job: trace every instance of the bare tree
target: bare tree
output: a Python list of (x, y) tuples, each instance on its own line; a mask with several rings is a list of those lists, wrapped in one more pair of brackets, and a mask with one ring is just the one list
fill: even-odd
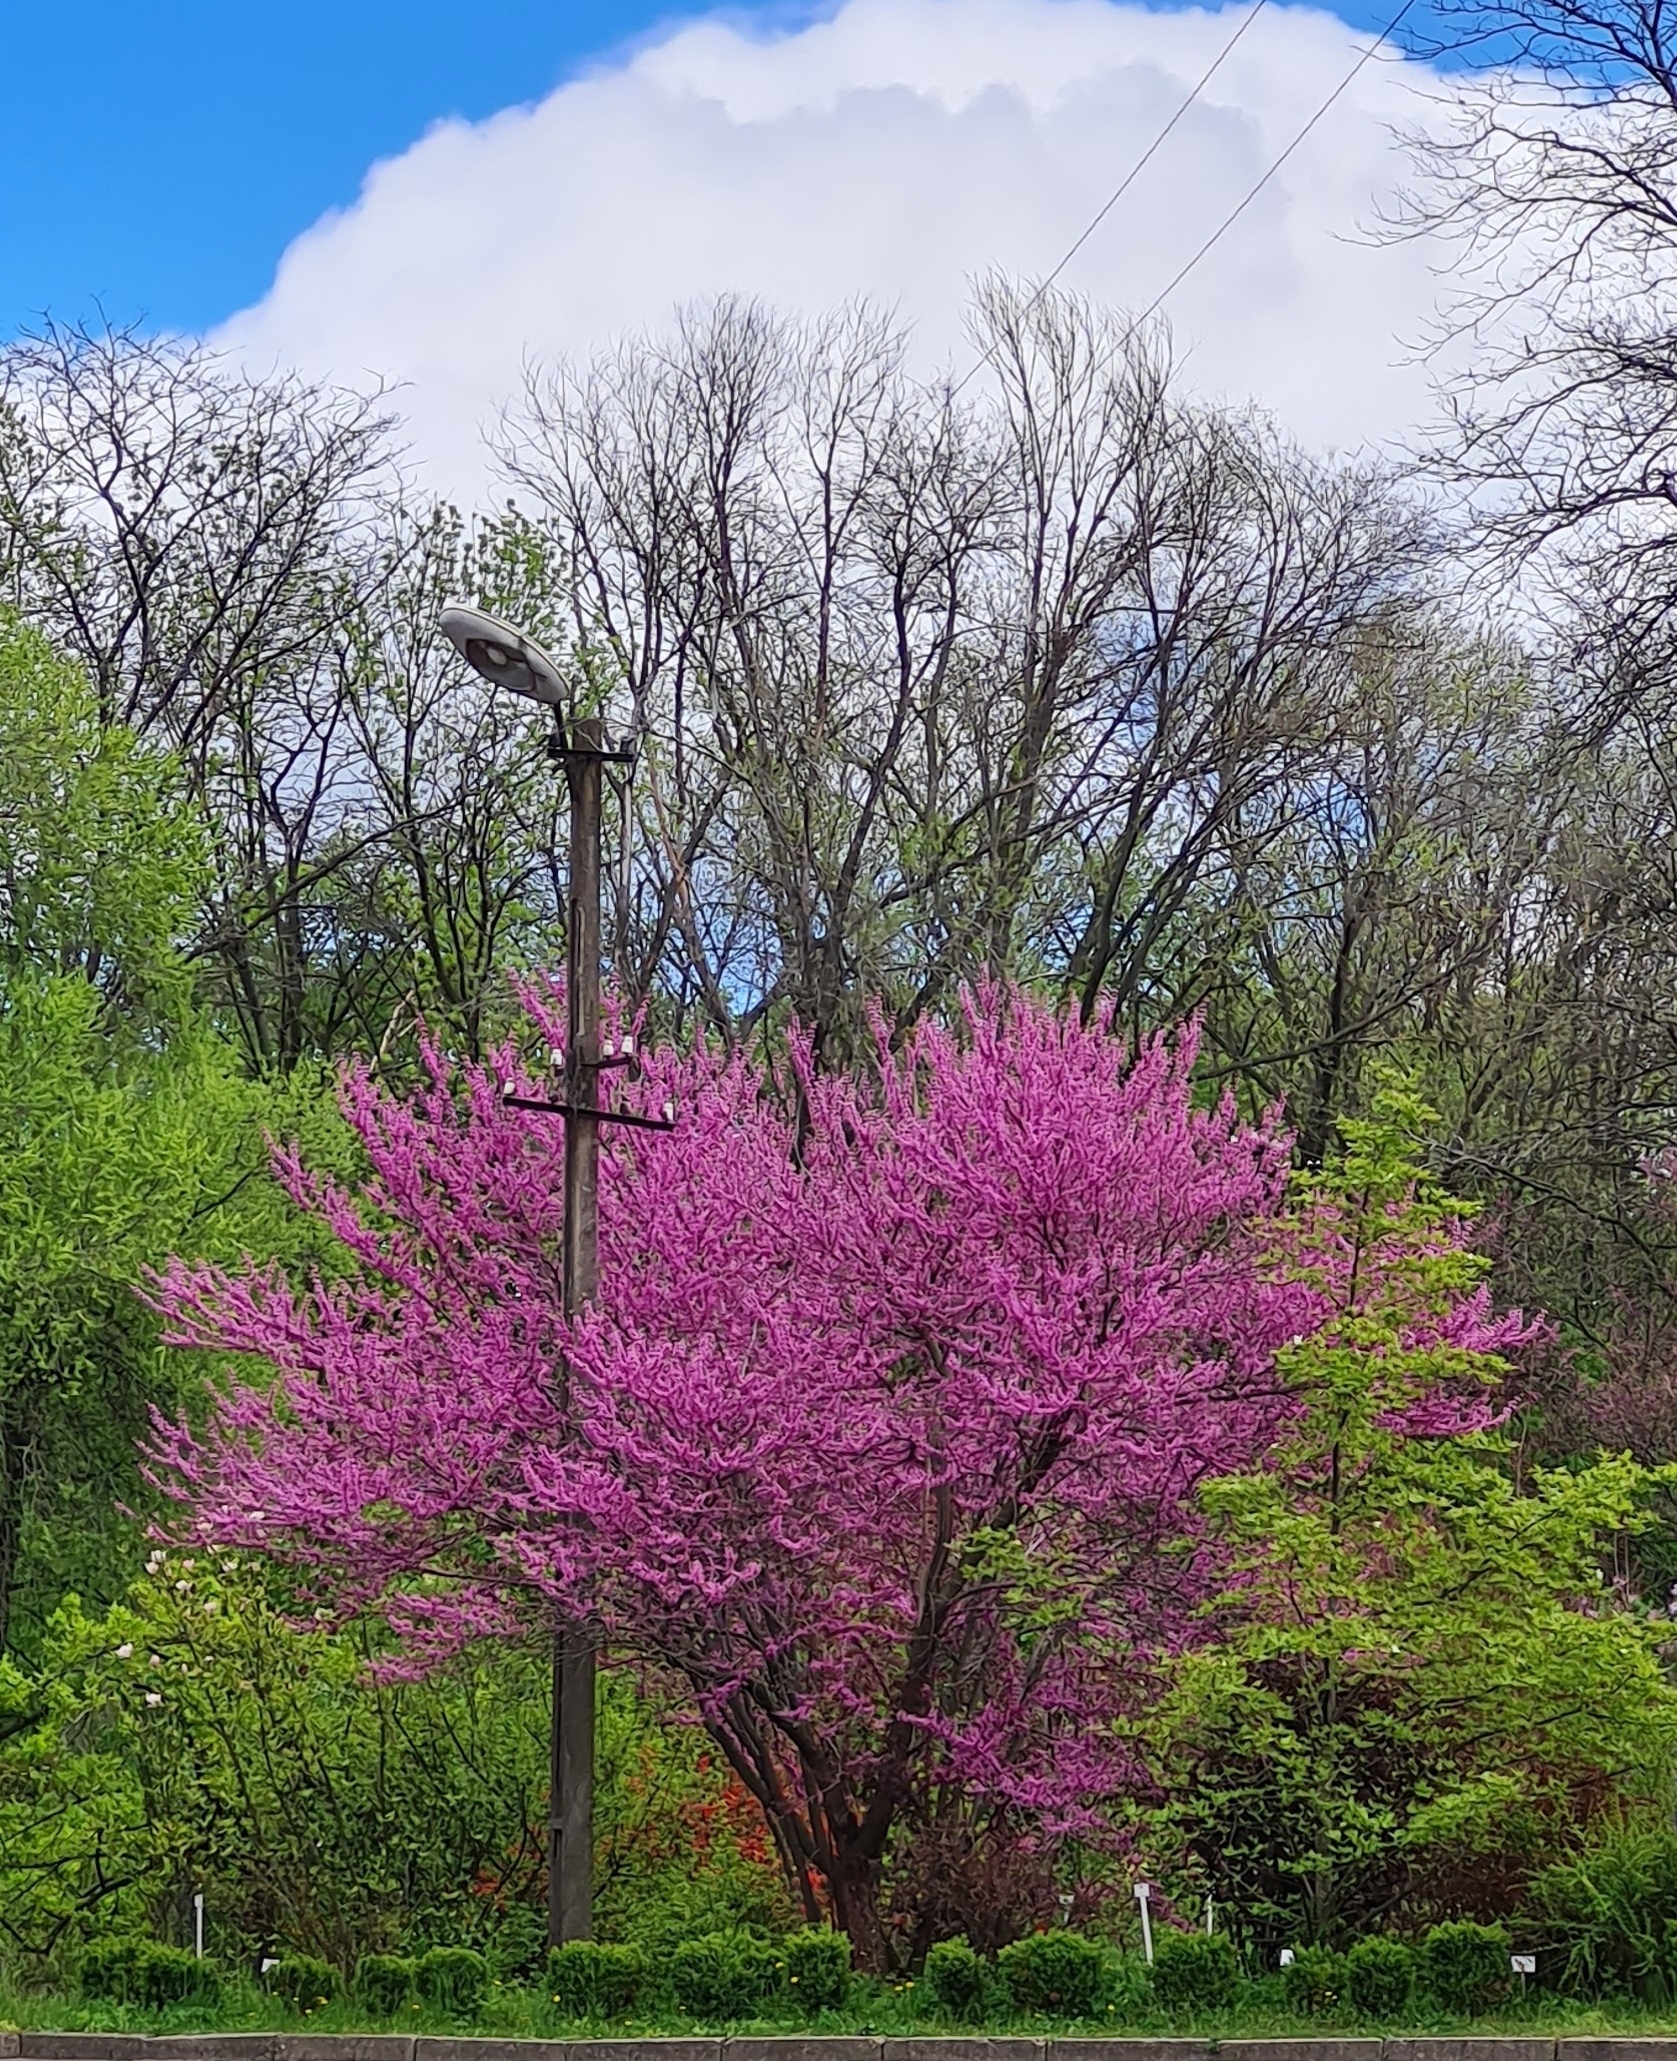
[(1416, 567), (1417, 528), (1374, 477), (1313, 469), (1261, 428), (1172, 399), (1163, 342), (1062, 296), (1030, 296), (996, 282), (979, 296), (974, 323), (1000, 378), (993, 397), (967, 405), (905, 373), (901, 337), (866, 309), (799, 327), (737, 302), (685, 317), (673, 336), (539, 377), (502, 440), (508, 473), (536, 502), (573, 654), (600, 658), (651, 740), (632, 986), (667, 988), (728, 1034), (784, 1007), (842, 1051), (873, 997), (904, 1022), (974, 975), (1031, 973), (1139, 1007), (1153, 948), (1216, 858), (1225, 826), (1330, 728), (1347, 627), (1390, 602)]
[(1634, 642), (1647, 637), (1671, 608), (1677, 517), (1677, 47), (1659, 0), (1445, 0), (1439, 13), (1454, 53), (1483, 56), (1484, 68), (1452, 71), (1441, 123), (1412, 139), (1418, 176), (1394, 227), (1425, 230), (1453, 245), (1452, 292), (1440, 325), (1468, 364), (1447, 395), (1450, 428), (1428, 455), (1431, 463), (1469, 499), (1474, 535), (1502, 572), (1534, 574), (1569, 601), (1586, 595), (1595, 629)]
[(214, 888), (194, 948), (217, 1006), (257, 1067), (285, 1068), (350, 1041), (378, 1050), (422, 1013), (476, 1048), (484, 1006), (519, 957), (540, 956), (528, 933), (554, 920), (551, 785), (522, 725), (446, 664), (433, 632), (440, 603), (461, 591), (503, 606), (521, 560), (503, 524), (466, 525), (451, 510), (409, 506), (393, 466), (388, 419), (377, 400), (322, 390), (291, 379), (253, 380), (205, 350), (125, 334), (51, 328), (0, 353), (0, 561), (15, 602), (90, 673), (105, 717), (170, 750), (213, 827)]
[(50, 326), (0, 352), (0, 408), (12, 432), (0, 442), (0, 552), (14, 597), (90, 673), (107, 718), (161, 737), (193, 767), (210, 752), (216, 728), (239, 693), (278, 670), (311, 665), (345, 612), (346, 542), (373, 526), (375, 487), (390, 465), (389, 418), (374, 399), (323, 391), (293, 379), (250, 380), (204, 349), (117, 332)]
[(258, 1063), (290, 1066), (302, 1052), (307, 949), (304, 884), (346, 778), (341, 748), (344, 660), (379, 565), (380, 493), (388, 488), (387, 422), (374, 400), (324, 393), (293, 380), (251, 381), (203, 349), (119, 333), (50, 327), (0, 353), (0, 559), (16, 603), (89, 673), (106, 722), (122, 724), (175, 754), (189, 790), (213, 818), (217, 887), (198, 948), (216, 965), (229, 1004)]

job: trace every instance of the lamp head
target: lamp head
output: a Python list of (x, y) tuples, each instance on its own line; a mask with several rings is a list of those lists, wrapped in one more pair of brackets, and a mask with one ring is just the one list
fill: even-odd
[(448, 604), (439, 616), (439, 627), (445, 637), (484, 680), (552, 708), (558, 725), (558, 713), (565, 699), (565, 685), (552, 660), (532, 639), (489, 615), (461, 604)]

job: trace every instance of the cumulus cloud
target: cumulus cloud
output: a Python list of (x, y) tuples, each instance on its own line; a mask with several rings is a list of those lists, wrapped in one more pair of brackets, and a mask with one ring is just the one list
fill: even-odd
[[(1158, 11), (1101, 0), (845, 0), (829, 18), (778, 31), (736, 18), (698, 20), (525, 106), (474, 124), (450, 120), (369, 173), (357, 202), (315, 224), (286, 251), (267, 297), (228, 323), (218, 339), (252, 363), (281, 363), (339, 381), (398, 380), (414, 454), (432, 483), (465, 495), (482, 490), (481, 429), (519, 388), (527, 361), (587, 353), (626, 331), (659, 324), (679, 302), (739, 291), (810, 311), (859, 295), (894, 304), (913, 325), (922, 364), (965, 363), (961, 316), (972, 278), (991, 269), (1036, 278), (1054, 264), (1231, 35), (1238, 11)], [(1421, 244), (1371, 246), (1361, 234), (1403, 175), (1393, 126), (1416, 120), (1425, 68), (1384, 54), (1366, 66), (1282, 171), (1166, 306), (1189, 379), (1204, 393), (1257, 400), (1314, 445), (1350, 449), (1398, 437), (1427, 411), (1427, 374), (1409, 355), (1436, 297), (1431, 253)], [(1066, 285), (1125, 308), (1145, 307), (1341, 81), (1364, 42), (1331, 13), (1272, 3), (1064, 276)]]

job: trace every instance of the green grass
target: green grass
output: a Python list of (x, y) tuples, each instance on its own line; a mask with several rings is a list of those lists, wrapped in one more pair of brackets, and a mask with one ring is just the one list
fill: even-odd
[(0, 1986), (0, 2026), (71, 2031), (183, 2032), (311, 2030), (326, 2033), (409, 2031), (435, 2035), (547, 2038), (627, 2038), (721, 2033), (767, 2035), (799, 2033), (893, 2035), (924, 2033), (1150, 2037), (1188, 2034), (1211, 2039), (1400, 2035), (1667, 2035), (1677, 2031), (1677, 2006), (1659, 2010), (1630, 2002), (1590, 2003), (1537, 1992), (1493, 2015), (1471, 2020), (1419, 2013), (1398, 2024), (1301, 2017), (1258, 1995), (1226, 2011), (1181, 2018), (1134, 2006), (1083, 2019), (1011, 2018), (964, 2025), (941, 2016), (917, 1984), (858, 1981), (846, 2009), (804, 2018), (791, 2010), (743, 2021), (696, 2021), (659, 2007), (606, 2023), (563, 2019), (541, 1990), (512, 1985), (492, 1985), (481, 2011), (468, 2020), (422, 2006), (382, 2019), (347, 1998), (300, 2017), (251, 1984), (231, 1982), (217, 2008), (184, 2006), (156, 2012), (14, 1985)]

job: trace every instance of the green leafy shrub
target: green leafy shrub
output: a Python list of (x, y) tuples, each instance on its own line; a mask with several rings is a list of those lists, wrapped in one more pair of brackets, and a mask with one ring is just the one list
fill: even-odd
[(1164, 2009), (1177, 2015), (1226, 2007), (1237, 1995), (1240, 1985), (1240, 1967), (1232, 1944), (1226, 1936), (1167, 1931), (1157, 1940), (1150, 1978), (1155, 1998)]
[(139, 2002), (155, 2010), (177, 2004), (190, 2003), (209, 2005), (219, 2001), (223, 1989), (221, 1973), (213, 1963), (186, 1950), (152, 1943), (141, 1960)]
[(78, 1970), (83, 1997), (135, 2003), (153, 2010), (187, 2002), (214, 2003), (221, 1996), (221, 1976), (214, 1964), (186, 1951), (143, 1939), (127, 1938), (96, 1943), (84, 1951)]
[(1345, 1958), (1345, 1993), (1354, 2015), (1363, 2019), (1394, 2020), (1402, 2018), (1408, 2010), (1415, 1981), (1415, 1954), (1404, 1942), (1381, 1937), (1369, 1937), (1355, 1943)]
[(1561, 1963), (1560, 1980), (1564, 1987), (1595, 1994), (1625, 1991), (1677, 1973), (1677, 1827), (1631, 1826), (1612, 1829), (1597, 1844), (1540, 1872), (1531, 1885), (1527, 1908)]
[(539, 1985), (546, 1975), (548, 1951), (546, 1910), (523, 1902), (513, 1902), (486, 1913), (481, 1936), (463, 1940), (459, 1943), (476, 1945), (485, 1954), (492, 1980), (517, 1984)]
[(922, 1977), (934, 2002), (948, 2017), (968, 2023), (982, 2018), (989, 1986), (990, 1972), (984, 1960), (963, 1937), (937, 1942), (927, 1953)]
[(88, 1946), (81, 1955), (78, 1968), (80, 1994), (87, 2000), (129, 2001), (137, 1993), (139, 1964), (150, 1942), (132, 1938), (114, 1938), (96, 1942)]
[(1484, 1925), (1468, 1921), (1452, 1921), (1434, 1926), (1423, 1939), (1418, 1955), (1422, 1984), (1443, 2008), (1469, 2016), (1485, 2010), (1506, 1993), (1510, 1978), (1510, 1944), (1507, 1932), (1501, 1925)]
[(356, 1997), (369, 2010), (381, 2016), (393, 2016), (407, 2008), (415, 1991), (416, 1965), (412, 1959), (385, 1954), (371, 1954), (362, 1957), (355, 1968), (353, 1986)]
[(1104, 2002), (1107, 1988), (1107, 1955), (1097, 1943), (1064, 1929), (1024, 1937), (1001, 1949), (996, 1958), (997, 1972), (1010, 2007), (1018, 2013), (1082, 2017), (1090, 2015)]
[(809, 2014), (842, 2006), (851, 1978), (851, 1946), (846, 1936), (828, 1928), (805, 1928), (788, 1935), (782, 1948), (786, 1982), (800, 2008)]
[(566, 2017), (609, 2020), (626, 2015), (633, 2007), (645, 1972), (643, 1956), (635, 1946), (573, 1940), (550, 1950), (547, 1960), (548, 1993)]
[(473, 1949), (458, 1947), (435, 1947), (419, 1957), (415, 1964), (415, 1981), (421, 2000), (435, 2008), (460, 2016), (473, 2016), (481, 2005), (487, 1983), (487, 1964), (484, 1957)]
[(779, 1958), (767, 1943), (744, 1932), (722, 1932), (680, 1943), (669, 1958), (669, 1982), (672, 1995), (682, 2011), (695, 2019), (730, 2020), (747, 2016), (764, 2003), (776, 1987), (780, 1973)]
[[(1640, 1537), (1651, 1513), (1646, 1480), (1621, 1456), (1531, 1476), (1508, 1462), (1506, 1432), (1469, 1440), (1397, 1433), (1393, 1398), (1430, 1394), (1440, 1378), (1436, 1326), (1481, 1289), (1487, 1261), (1473, 1253), (1464, 1213), (1429, 1177), (1416, 1147), (1437, 1125), (1400, 1066), (1373, 1066), (1365, 1087), (1365, 1114), (1342, 1125), (1343, 1155), (1309, 1182), (1288, 1267), (1325, 1300), (1322, 1321), (1285, 1354), (1288, 1384), (1306, 1405), (1252, 1472), (1206, 1482), (1201, 1501), (1226, 1548), (1219, 1596), (1208, 1602), (1202, 1636), (1175, 1662), (1161, 1765), (1179, 1757), (1196, 1771), (1173, 1810), (1174, 1833), (1193, 1851), (1219, 1854), (1219, 1892), (1256, 1937), (1288, 1937), (1301, 1878), (1318, 1877), (1358, 1932), (1401, 1901), (1412, 1878), (1523, 1879), (1565, 1820), (1563, 1800), (1640, 1787), (1667, 1732), (1671, 1684), (1658, 1650), (1671, 1625), (1612, 1606), (1580, 1610), (1616, 1534)], [(1503, 1369), (1482, 1343), (1451, 1359), (1449, 1385), (1497, 1384)], [(1316, 1686), (1354, 1649), (1356, 1693), (1322, 1697)], [(1338, 1253), (1367, 1255), (1346, 1275)]]
[(1139, 1957), (1113, 1951), (1109, 1959), (1107, 1969), (1106, 2005), (1108, 2013), (1115, 2013), (1125, 2024), (1150, 2014), (1155, 2002), (1151, 1981), (1151, 1968)]
[(261, 1976), (262, 1987), (299, 2013), (306, 2013), (336, 1999), (341, 1991), (340, 1978), (335, 1968), (325, 1961), (305, 1956), (279, 1958)]
[(1345, 2000), (1347, 1988), (1347, 1968), (1345, 1956), (1319, 1945), (1299, 1949), (1291, 1963), (1281, 1971), (1282, 1993), (1288, 2008), (1301, 2015), (1326, 2017), (1337, 2013)]

